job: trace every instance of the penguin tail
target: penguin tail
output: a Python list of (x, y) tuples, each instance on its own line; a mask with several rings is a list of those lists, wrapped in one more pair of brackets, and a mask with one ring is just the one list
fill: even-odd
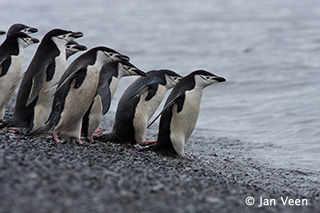
[(121, 140), (119, 136), (117, 135), (119, 134), (113, 133), (109, 133), (107, 134), (103, 134), (98, 136), (94, 136), (93, 139), (100, 142), (106, 142), (121, 143)]

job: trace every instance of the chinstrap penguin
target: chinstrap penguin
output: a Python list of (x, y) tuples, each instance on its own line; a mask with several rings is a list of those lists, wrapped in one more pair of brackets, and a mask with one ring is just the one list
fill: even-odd
[(162, 69), (164, 70), (151, 71), (147, 72), (145, 77), (140, 77), (135, 81), (126, 89), (118, 103), (113, 129), (111, 133), (102, 135), (94, 138), (95, 139), (102, 142), (129, 143), (133, 145), (139, 144), (142, 145), (146, 145), (144, 140), (147, 124), (149, 120), (155, 112), (163, 99), (167, 91), (171, 88), (181, 79), (180, 75), (170, 70)]
[[(160, 114), (161, 116), (157, 141), (151, 148), (154, 151), (172, 155), (177, 155), (181, 157), (186, 157), (184, 150), (185, 143), (191, 135), (195, 127), (199, 112), (202, 93), (204, 88), (212, 84), (226, 81), (225, 79), (203, 70), (198, 70), (191, 73), (182, 79), (180, 81), (173, 89), (167, 99), (164, 108)], [(151, 122), (149, 126), (159, 117), (158, 115), (153, 122)]]
[[(94, 142), (93, 137), (94, 133), (99, 135), (100, 131), (96, 131), (101, 121), (103, 115), (107, 113), (109, 109), (111, 104), (111, 100), (117, 88), (119, 82), (121, 78), (125, 76), (136, 75), (145, 76), (144, 72), (140, 70), (128, 61), (124, 61), (122, 62), (116, 62), (105, 64), (102, 68), (100, 73), (99, 88), (96, 96), (92, 104), (86, 113), (83, 119), (82, 130), (82, 135), (87, 138), (90, 142)], [(104, 106), (104, 110), (102, 110), (102, 106)]]
[[(81, 55), (72, 62), (62, 77), (55, 92), (54, 97), (51, 114), (50, 114), (49, 119), (45, 126), (42, 127), (37, 130), (31, 132), (30, 135), (43, 134), (47, 132), (52, 132), (55, 141), (60, 142), (58, 135), (74, 138), (78, 144), (83, 144), (80, 138), (81, 132), (82, 118), (88, 110), (96, 95), (99, 89), (99, 84), (101, 75), (100, 74), (103, 66), (108, 63), (128, 61), (129, 57), (121, 54), (110, 48), (100, 46), (92, 49)], [(104, 94), (101, 94), (101, 101), (103, 104), (105, 98)], [(108, 106), (102, 106), (102, 110), (104, 111)]]
[(15, 84), (19, 78), (21, 71), (22, 62), (23, 60), (24, 48), (32, 44), (40, 42), (39, 40), (31, 37), (24, 33), (20, 32), (16, 32), (9, 35), (4, 42), (0, 45), (0, 120), (4, 118), (6, 104), (8, 103), (13, 93), (15, 88)]

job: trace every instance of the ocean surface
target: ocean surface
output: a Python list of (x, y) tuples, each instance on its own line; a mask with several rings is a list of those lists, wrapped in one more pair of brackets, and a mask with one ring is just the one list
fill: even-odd
[[(20, 22), (39, 29), (38, 33), (32, 36), (41, 39), (46, 32), (54, 28), (59, 28), (84, 32), (84, 37), (76, 41), (90, 48), (100, 45), (108, 46), (130, 56), (132, 63), (143, 70), (168, 68), (185, 75), (197, 69), (204, 69), (226, 78), (228, 82), (221, 84), (216, 84), (205, 89), (202, 99), (201, 110), (196, 128), (205, 129), (217, 138), (224, 137), (235, 139), (261, 146), (252, 152), (261, 162), (277, 167), (295, 169), (306, 171), (320, 171), (320, 15), (320, 0), (306, 0), (302, 1), (282, 0), (255, 1), (251, 0), (205, 0), (201, 1), (165, 0), (160, 1), (140, 0), (135, 1), (123, 0), (116, 1), (106, 0), (80, 0), (76, 1), (60, 0), (48, 1), (24, 0), (12, 0), (10, 1), (0, 1), (0, 28), (5, 31), (14, 23)], [(115, 112), (117, 102), (128, 84), (136, 77), (128, 77), (121, 80), (110, 110)], [(24, 71), (28, 65), (37, 47), (33, 45), (25, 49)], [(69, 63), (78, 55), (69, 58)], [(5, 40), (3, 35), (0, 40)]]

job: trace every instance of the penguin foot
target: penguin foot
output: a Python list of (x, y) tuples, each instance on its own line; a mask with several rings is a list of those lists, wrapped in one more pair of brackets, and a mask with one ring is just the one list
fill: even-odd
[(18, 128), (12, 127), (10, 127), (9, 126), (8, 131), (12, 133), (17, 133), (18, 132)]
[(104, 130), (99, 128), (98, 129), (97, 128), (93, 134), (93, 136), (99, 136)]
[(80, 138), (76, 138), (75, 140), (78, 145), (83, 145), (83, 143)]
[(139, 143), (139, 145), (144, 146), (145, 146), (156, 143), (158, 141), (156, 140), (146, 140), (148, 141), (143, 141)]
[(95, 142), (93, 138), (94, 137), (87, 137), (87, 139), (90, 143), (94, 143)]
[(58, 134), (56, 133), (53, 134), (53, 138), (57, 143), (61, 143), (61, 141), (58, 137)]

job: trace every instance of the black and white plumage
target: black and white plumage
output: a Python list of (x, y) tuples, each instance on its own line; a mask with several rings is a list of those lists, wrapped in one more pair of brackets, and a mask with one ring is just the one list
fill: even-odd
[(203, 70), (197, 70), (180, 80), (180, 81), (173, 89), (167, 99), (164, 107), (160, 115), (161, 115), (157, 143), (152, 148), (152, 150), (172, 155), (177, 155), (181, 157), (185, 157), (184, 147), (186, 142), (191, 135), (195, 127), (200, 109), (200, 105), (203, 89), (212, 84), (226, 81), (225, 79)]
[(75, 138), (78, 144), (82, 144), (80, 137), (81, 132), (82, 118), (88, 110), (96, 95), (99, 88), (99, 83), (101, 68), (106, 64), (114, 62), (119, 62), (128, 61), (129, 57), (122, 55), (114, 50), (106, 47), (96, 47), (81, 55), (71, 63), (59, 82), (57, 90), (54, 95), (52, 110), (48, 121), (46, 125), (32, 132), (31, 135), (42, 134), (48, 132), (52, 132), (56, 141), (59, 142), (58, 135), (60, 135)]
[(69, 42), (68, 42), (66, 46), (66, 59), (67, 59), (71, 56), (80, 51), (84, 51), (87, 50), (87, 47), (83, 45), (81, 45), (75, 41), (73, 40)]
[(36, 52), (24, 75), (18, 92), (13, 116), (11, 120), (5, 122), (1, 127), (7, 126), (8, 127), (12, 126), (17, 127), (26, 127), (30, 129), (39, 127), (45, 123), (50, 113), (53, 98), (51, 97), (55, 90), (47, 90), (50, 88), (57, 82), (58, 82), (66, 68), (66, 44), (72, 40), (83, 36), (82, 32), (75, 32), (58, 29), (55, 29), (50, 31), (45, 35), (40, 43)]
[(40, 42), (39, 40), (31, 37), (26, 34), (21, 32), (16, 32), (18, 33), (13, 33), (8, 36), (5, 41), (1, 44), (0, 49), (0, 119), (3, 119), (5, 112), (5, 106), (9, 101), (14, 91), (15, 87), (20, 75), (24, 52), (24, 48), (32, 44)]
[(105, 142), (128, 143), (133, 145), (137, 144), (141, 144), (144, 140), (147, 124), (149, 120), (155, 112), (163, 99), (167, 91), (171, 88), (181, 79), (180, 75), (170, 70), (156, 70), (147, 72), (145, 77), (140, 77), (127, 88), (119, 101), (116, 113), (112, 132), (110, 133), (95, 137), (96, 140)]
[(119, 82), (122, 77), (127, 76), (136, 75), (145, 76), (144, 72), (140, 70), (128, 61), (121, 62), (116, 62), (105, 64), (102, 68), (100, 73), (99, 88), (96, 96), (92, 104), (89, 109), (86, 113), (83, 119), (82, 132), (83, 136), (87, 138), (91, 142), (93, 142), (93, 135), (95, 131), (98, 127), (101, 121), (103, 115), (107, 113), (109, 109), (111, 104), (111, 100), (117, 88)]
[(34, 33), (38, 32), (38, 29), (33, 27), (28, 26), (24, 24), (19, 23), (15, 23), (17, 24), (14, 24), (9, 28), (7, 33), (7, 37), (14, 33), (18, 32), (22, 32), (27, 34), (28, 35), (32, 33)]

